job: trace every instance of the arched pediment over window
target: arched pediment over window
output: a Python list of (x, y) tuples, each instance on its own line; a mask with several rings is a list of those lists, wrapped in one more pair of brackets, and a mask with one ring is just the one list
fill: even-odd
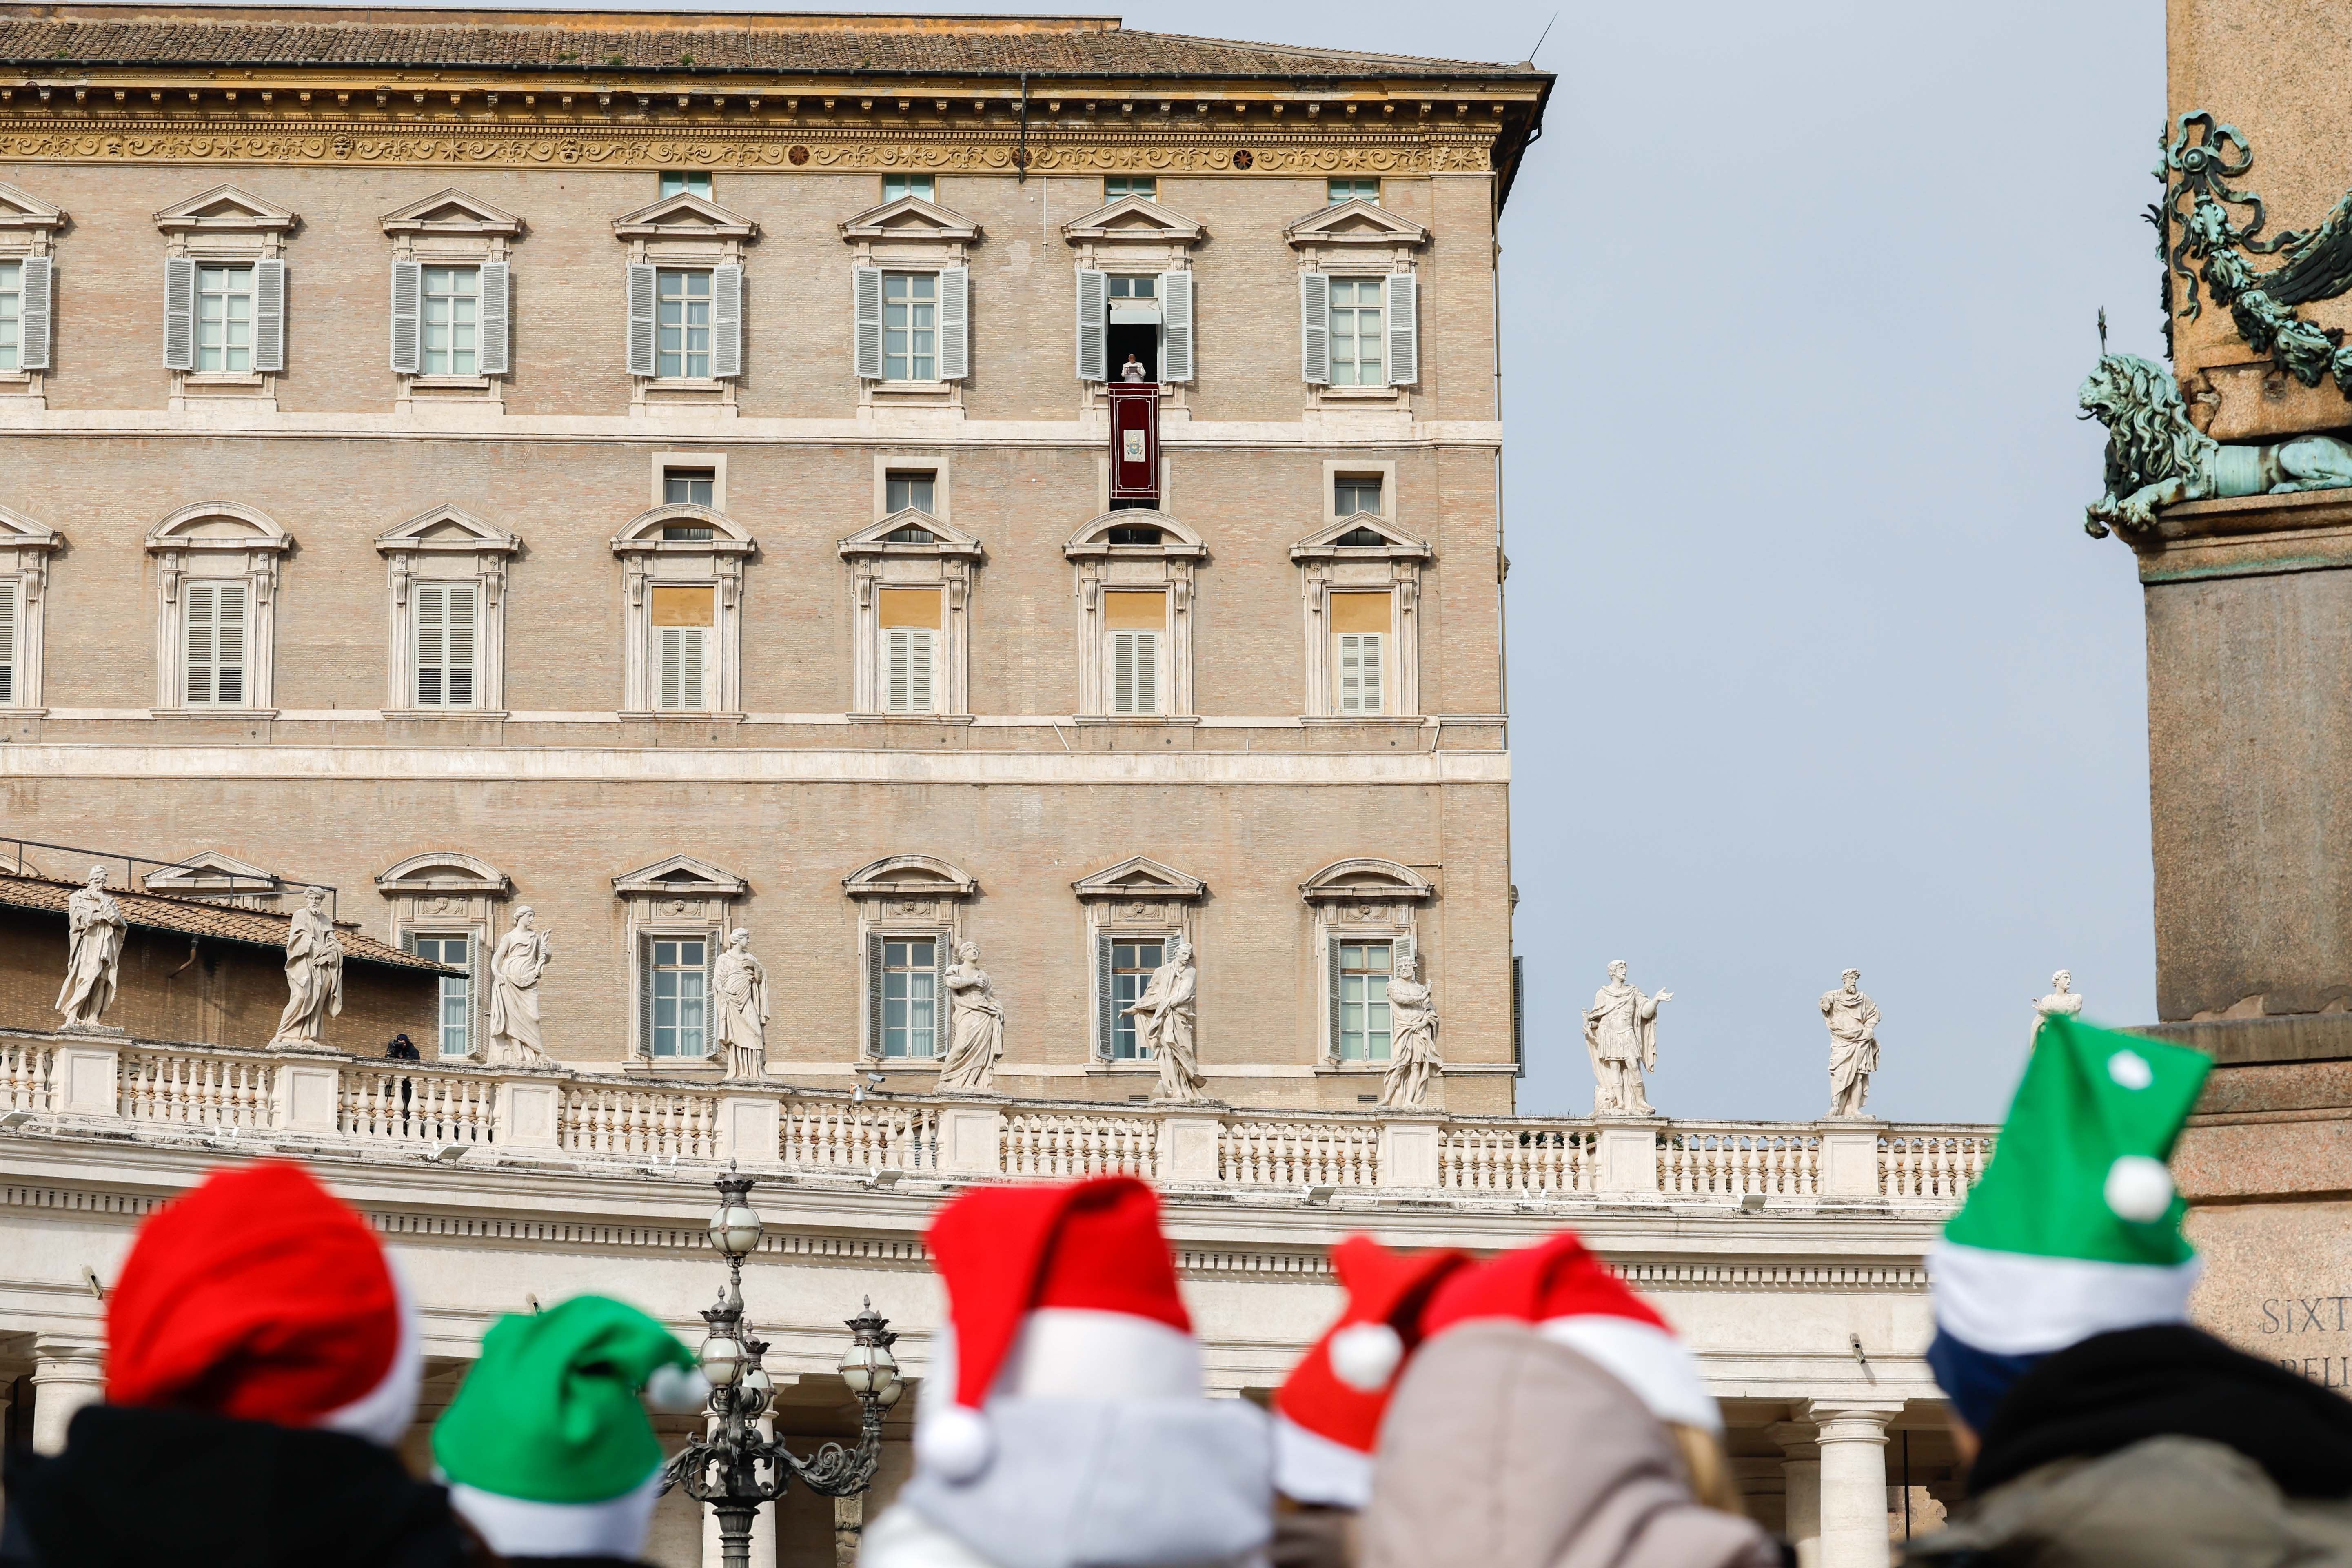
[(1328, 864), (1299, 885), (1302, 897), (1310, 903), (1422, 901), (1435, 897), (1436, 888), (1425, 878), (1406, 865), (1378, 858), (1352, 858)]
[(512, 890), (509, 878), (486, 860), (460, 851), (438, 850), (413, 855), (386, 868), (374, 879), (379, 890), (385, 893), (446, 894), (471, 894), (503, 897)]
[[(1108, 511), (1090, 521), (1072, 535), (1065, 546), (1065, 554), (1072, 559), (1170, 559), (1205, 560), (1208, 553), (1203, 539), (1193, 528), (1165, 513), (1149, 509)], [(1157, 531), (1158, 540), (1114, 539), (1114, 531)]]
[(979, 891), (975, 879), (945, 859), (927, 855), (904, 854), (875, 860), (843, 878), (844, 889), (849, 897), (907, 900), (967, 899)]
[(293, 541), (275, 521), (258, 509), (230, 501), (206, 501), (183, 507), (160, 521), (147, 534), (147, 547), (152, 551), (173, 549), (220, 549), (283, 551), (291, 547)]
[[(746, 553), (757, 550), (756, 541), (738, 521), (710, 508), (687, 503), (669, 503), (646, 510), (630, 520), (615, 536), (611, 544), (615, 552), (659, 548), (674, 552)], [(706, 538), (673, 537), (673, 531), (709, 528), (711, 535)]]

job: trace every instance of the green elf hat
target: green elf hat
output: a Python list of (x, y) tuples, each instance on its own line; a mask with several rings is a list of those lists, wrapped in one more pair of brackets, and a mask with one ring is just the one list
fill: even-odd
[(1979, 1352), (2000, 1356), (2040, 1355), (2111, 1331), (2186, 1320), (2188, 1298), (2201, 1264), (2180, 1227), (2186, 1209), (2166, 1163), (2212, 1064), (2206, 1054), (2052, 1016), (2044, 1020), (1990, 1163), (1930, 1255), (1935, 1317), (1940, 1332)]
[(649, 1528), (664, 1458), (640, 1393), (660, 1408), (682, 1413), (700, 1408), (709, 1391), (689, 1350), (657, 1321), (634, 1308), (605, 1298), (581, 1295), (534, 1316), (505, 1315), (486, 1334), (481, 1354), (433, 1432), (436, 1472), (450, 1487), (452, 1505), (500, 1556), (638, 1556)]

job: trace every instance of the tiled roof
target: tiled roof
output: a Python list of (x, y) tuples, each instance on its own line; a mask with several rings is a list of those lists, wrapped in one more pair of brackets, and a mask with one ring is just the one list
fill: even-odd
[(715, 15), (591, 12), (352, 9), (346, 19), (317, 7), (222, 6), (218, 16), (201, 16), (207, 5), (0, 5), (0, 62), (28, 68), (197, 65), (467, 68), (562, 71), (608, 70), (1000, 77), (1297, 79), (1423, 78), (1545, 79), (1536, 67), (1311, 49), (1128, 30), (1108, 18), (971, 19)]
[[(131, 926), (283, 950), (291, 917), (210, 902), (109, 889)], [(46, 878), (0, 873), (0, 905), (66, 914), (68, 897), (83, 884)], [(360, 934), (354, 926), (339, 921), (336, 931), (348, 960), (439, 973), (461, 973), (461, 970), (433, 963)]]

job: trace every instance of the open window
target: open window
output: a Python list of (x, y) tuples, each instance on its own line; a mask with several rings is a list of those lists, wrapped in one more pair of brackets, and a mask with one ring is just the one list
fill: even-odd
[(405, 409), (417, 400), (501, 401), (498, 381), (510, 370), (511, 245), (523, 230), (519, 217), (451, 187), (381, 216), (378, 224), (393, 241), (389, 365), (400, 380), (399, 405)]
[(163, 365), (173, 374), (170, 408), (180, 412), (193, 400), (228, 396), (257, 400), (275, 410), (276, 376), (285, 369), (288, 336), (289, 268), (284, 254), (286, 241), (300, 221), (292, 210), (225, 184), (161, 211), (153, 220), (168, 240), (163, 272)]
[(628, 246), (625, 296), (627, 370), (633, 380), (635, 405), (674, 404), (734, 410), (737, 380), (744, 372), (744, 249), (758, 237), (758, 225), (688, 188), (614, 219), (614, 236)]
[(1318, 403), (1375, 401), (1394, 403), (1401, 389), (1420, 382), (1421, 305), (1416, 256), (1428, 243), (1429, 230), (1377, 205), (1361, 195), (1353, 195), (1289, 225), (1285, 235), (1299, 258), (1301, 374)]
[(1100, 208), (1064, 226), (1063, 233), (1076, 252), (1076, 374), (1089, 384), (1129, 380), (1179, 386), (1195, 378), (1195, 286), (1189, 256), (1204, 233), (1199, 223), (1160, 205), (1154, 195), (1136, 192), (1117, 196)]
[(56, 296), (55, 237), (68, 222), (64, 211), (10, 184), (0, 183), (0, 404), (21, 398), (35, 406), (45, 406), (45, 374), (51, 368), (55, 334), (54, 306)]
[(971, 248), (982, 237), (979, 226), (911, 185), (903, 193), (840, 224), (840, 233), (855, 250), (850, 279), (853, 322), (853, 366), (863, 404), (961, 406), (961, 384), (971, 374), (972, 359)]

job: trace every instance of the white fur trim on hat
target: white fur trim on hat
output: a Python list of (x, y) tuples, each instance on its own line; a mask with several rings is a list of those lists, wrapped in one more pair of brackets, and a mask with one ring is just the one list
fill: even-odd
[(1276, 1411), (1272, 1421), (1275, 1490), (1300, 1503), (1362, 1510), (1370, 1501), (1372, 1457), (1306, 1428)]
[[(1167, 1324), (1125, 1313), (1081, 1309), (1041, 1308), (1028, 1313), (993, 1382), (989, 1396), (1024, 1395), (1115, 1399), (1202, 1395), (1205, 1381), (1197, 1340)], [(956, 1404), (957, 1365), (956, 1338), (951, 1325), (942, 1329), (922, 1382), (914, 1446), (917, 1460), (950, 1479), (967, 1480), (982, 1472), (994, 1457), (994, 1440), (984, 1413)]]
[(2159, 1323), (2187, 1321), (2189, 1297), (2201, 1272), (2202, 1259), (2194, 1257), (2177, 1266), (2143, 1265), (2007, 1252), (1938, 1241), (1927, 1255), (1934, 1313), (1938, 1325), (1957, 1339), (1983, 1352), (2007, 1355), (2050, 1352), (2101, 1333)]
[(1403, 1359), (1405, 1347), (1401, 1335), (1387, 1322), (1367, 1321), (1349, 1325), (1333, 1334), (1327, 1347), (1327, 1357), (1334, 1376), (1344, 1384), (1361, 1393), (1377, 1393), (1388, 1384)]
[(457, 1483), (449, 1484), (450, 1504), (483, 1538), (489, 1547), (502, 1557), (599, 1556), (634, 1560), (642, 1553), (659, 1494), (661, 1476), (658, 1468), (640, 1485), (614, 1498), (593, 1503), (556, 1503), (512, 1498)]
[(1546, 1320), (1537, 1326), (1543, 1336), (1588, 1356), (1625, 1384), (1659, 1419), (1722, 1433), (1723, 1422), (1719, 1405), (1706, 1387), (1687, 1347), (1674, 1334), (1638, 1320), (1612, 1315), (1581, 1314)]
[(402, 1275), (387, 1254), (383, 1259), (394, 1286), (398, 1311), (398, 1336), (391, 1363), (375, 1386), (354, 1401), (315, 1418), (310, 1426), (361, 1436), (385, 1447), (397, 1447), (414, 1420), (421, 1387), (423, 1368), (417, 1310)]

